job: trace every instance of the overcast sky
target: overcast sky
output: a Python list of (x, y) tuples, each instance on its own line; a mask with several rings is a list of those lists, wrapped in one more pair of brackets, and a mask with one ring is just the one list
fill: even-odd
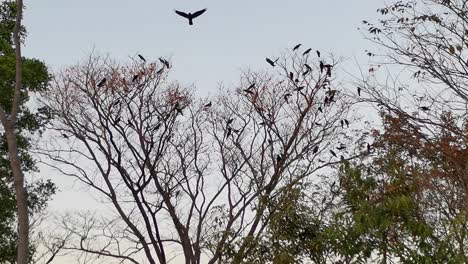
[[(171, 76), (184, 84), (194, 84), (202, 94), (214, 94), (220, 81), (230, 86), (238, 81), (241, 69), (267, 69), (265, 57), (273, 57), (301, 42), (303, 47), (317, 49), (347, 58), (352, 62), (354, 57), (365, 59), (364, 52), (371, 44), (364, 40), (357, 29), (363, 19), (372, 20), (377, 18), (376, 9), (383, 6), (383, 0), (291, 0), (287, 1), (267, 0), (237, 0), (233, 1), (217, 0), (164, 1), (156, 0), (43, 0), (34, 1), (25, 0), (26, 6), (24, 24), (29, 32), (23, 52), (25, 56), (41, 59), (54, 70), (73, 64), (82, 59), (94, 48), (100, 52), (123, 61), (140, 52), (147, 60), (156, 59), (161, 56), (170, 57), (174, 66)], [(87, 192), (79, 189), (79, 185), (72, 185), (70, 180), (53, 171), (45, 170), (62, 191), (50, 205), (52, 210), (63, 210), (75, 208), (97, 208)], [(208, 8), (206, 13), (194, 20), (194, 26), (189, 26), (187, 20), (174, 14), (174, 9), (192, 12), (203, 8)]]

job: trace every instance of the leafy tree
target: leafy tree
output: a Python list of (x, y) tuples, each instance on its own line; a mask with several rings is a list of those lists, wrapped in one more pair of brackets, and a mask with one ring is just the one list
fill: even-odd
[[(22, 172), (28, 172), (37, 171), (34, 160), (29, 152), (31, 145), (31, 135), (35, 133), (41, 134), (44, 128), (44, 124), (51, 118), (44, 108), (34, 112), (25, 106), (29, 99), (29, 92), (45, 91), (50, 78), (46, 66), (40, 60), (23, 58), (23, 77), (19, 105), (19, 111), (15, 127), (16, 141)], [(6, 132), (1, 130), (0, 135), (0, 263), (16, 263), (18, 236), (17, 230), (16, 197), (13, 182), (13, 173), (10, 163), (10, 155)], [(12, 36), (15, 28), (16, 12), (17, 3), (12, 1), (4, 1), (0, 5), (0, 105), (7, 115), (11, 113), (15, 93), (16, 61), (14, 42)], [(27, 201), (30, 215), (37, 214), (45, 208), (47, 202), (56, 189), (50, 181), (27, 182)], [(22, 39), (27, 33), (22, 26), (20, 32)], [(31, 257), (34, 247), (29, 245)]]

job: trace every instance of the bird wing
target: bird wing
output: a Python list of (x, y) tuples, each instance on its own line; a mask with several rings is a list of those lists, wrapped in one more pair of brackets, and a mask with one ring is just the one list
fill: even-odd
[(177, 13), (179, 15), (188, 19), (190, 16), (186, 13), (176, 10), (175, 9), (175, 13)]
[(198, 11), (192, 14), (192, 18), (196, 18), (197, 17), (204, 13), (207, 9), (205, 8), (203, 9)]

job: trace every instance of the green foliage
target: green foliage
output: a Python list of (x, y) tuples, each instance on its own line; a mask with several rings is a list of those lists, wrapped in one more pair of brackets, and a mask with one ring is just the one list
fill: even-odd
[[(43, 91), (47, 88), (50, 78), (47, 68), (43, 62), (35, 59), (23, 58), (23, 79), (19, 113), (16, 126), (17, 135), (16, 136), (23, 172), (37, 171), (34, 160), (29, 152), (31, 145), (30, 135), (43, 132), (44, 126), (51, 118), (46, 109), (38, 109), (34, 111), (24, 106), (29, 99), (29, 92)], [(16, 228), (16, 204), (12, 182), (12, 172), (10, 166), (8, 147), (5, 134), (1, 132), (0, 137), (0, 263), (14, 263), (16, 255), (16, 243), (17, 239)], [(7, 1), (0, 4), (0, 105), (7, 114), (11, 111), (15, 86), (16, 60), (12, 38), (16, 14), (16, 1)], [(55, 185), (49, 181), (39, 181), (27, 184), (27, 195), (30, 214), (34, 214), (44, 210), (51, 197), (56, 191)], [(26, 31), (23, 27), (21, 34), (24, 39)]]

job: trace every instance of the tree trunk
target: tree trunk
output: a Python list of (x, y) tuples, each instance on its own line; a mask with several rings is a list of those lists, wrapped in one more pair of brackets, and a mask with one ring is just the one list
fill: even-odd
[(22, 84), (22, 66), (21, 45), (20, 36), (23, 4), (23, 0), (16, 0), (16, 20), (13, 35), (15, 47), (16, 59), (16, 73), (15, 92), (10, 119), (3, 122), (6, 131), (11, 168), (13, 173), (14, 181), (14, 185), (16, 193), (16, 199), (18, 214), (18, 236), (17, 259), (17, 264), (28, 264), (29, 246), (29, 218), (27, 205), (26, 192), (24, 184), (24, 175), (22, 170), (16, 142), (15, 131), (15, 126), (18, 112), (19, 112), (20, 97)]

